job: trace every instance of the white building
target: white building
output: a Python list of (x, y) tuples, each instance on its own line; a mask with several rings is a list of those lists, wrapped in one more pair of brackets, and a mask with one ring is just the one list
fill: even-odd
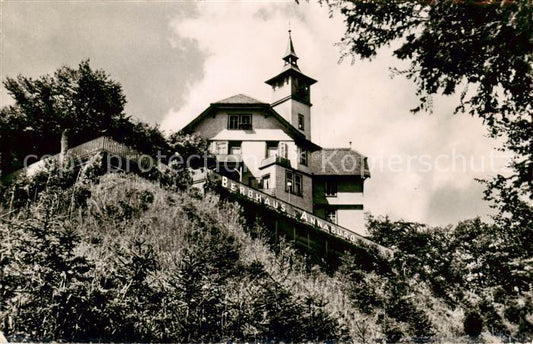
[(365, 157), (356, 151), (345, 148), (323, 148), (312, 142), (311, 133), (312, 118), (311, 111), (311, 86), (317, 81), (302, 73), (297, 64), (298, 58), (289, 32), (289, 40), (286, 54), (283, 58), (284, 64), (281, 72), (265, 82), (273, 89), (273, 103), (265, 103), (242, 94), (236, 95), (213, 103), (184, 128), (185, 132), (198, 134), (210, 142), (210, 152), (216, 156), (220, 173), (267, 193), (302, 209), (362, 235), (366, 234), (363, 221), (363, 195), (365, 179), (370, 176)]

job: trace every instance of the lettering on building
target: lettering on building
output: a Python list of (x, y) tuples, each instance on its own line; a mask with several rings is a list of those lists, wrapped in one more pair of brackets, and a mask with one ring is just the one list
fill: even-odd
[(357, 235), (344, 228), (340, 227), (305, 211), (306, 210), (299, 209), (285, 202), (279, 200), (259, 191), (244, 185), (239, 182), (230, 179), (222, 175), (221, 186), (228, 191), (248, 200), (261, 205), (267, 208), (275, 210), (284, 215), (306, 225), (310, 225), (321, 231), (352, 242), (357, 242), (359, 238)]

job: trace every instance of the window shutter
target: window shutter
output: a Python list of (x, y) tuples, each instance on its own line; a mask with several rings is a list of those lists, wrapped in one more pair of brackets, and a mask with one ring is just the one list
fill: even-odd
[(216, 153), (219, 154), (228, 154), (228, 142), (226, 141), (220, 141), (216, 142), (217, 146)]
[(279, 146), (279, 155), (282, 159), (283, 158), (287, 159), (287, 144), (282, 142), (281, 142)]
[(215, 141), (211, 141), (209, 151), (212, 154), (216, 154), (217, 152), (217, 142)]

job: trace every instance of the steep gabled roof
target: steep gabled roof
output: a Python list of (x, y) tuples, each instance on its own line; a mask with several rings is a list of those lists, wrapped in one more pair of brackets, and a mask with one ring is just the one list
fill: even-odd
[(370, 177), (370, 173), (367, 162), (366, 157), (358, 152), (348, 148), (325, 148), (311, 153), (310, 158), (310, 166), (311, 172), (315, 175), (320, 175), (325, 176), (329, 175), (336, 176), (360, 176), (364, 178)]
[(266, 104), (256, 99), (243, 94), (239, 94), (232, 96), (216, 102), (212, 104)]
[(306, 138), (304, 134), (298, 130), (272, 108), (269, 103), (264, 103), (253, 98), (242, 94), (239, 94), (210, 104), (210, 106), (183, 128), (182, 131), (187, 132), (193, 132), (197, 124), (202, 121), (216, 110), (257, 110), (264, 111), (266, 115), (270, 115), (277, 119), (291, 137), (294, 138), (295, 142), (303, 144), (308, 149), (312, 151), (322, 148)]

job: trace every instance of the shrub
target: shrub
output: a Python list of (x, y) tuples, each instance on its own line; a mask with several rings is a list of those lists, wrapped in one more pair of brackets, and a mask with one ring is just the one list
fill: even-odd
[(464, 321), (464, 333), (471, 337), (477, 337), (480, 335), (483, 328), (483, 322), (482, 318), (478, 312), (476, 311), (471, 311), (466, 314)]
[(3, 268), (6, 279), (2, 282), (9, 284), (17, 282), (15, 287), (11, 286), (3, 307), (0, 311), (0, 318), (6, 319), (4, 330), (9, 333), (23, 333), (29, 340), (44, 341), (62, 338), (76, 339), (84, 336), (84, 328), (80, 326), (79, 320), (90, 316), (90, 306), (86, 286), (89, 271), (94, 267), (86, 258), (77, 254), (76, 249), (81, 239), (75, 228), (71, 226), (61, 214), (61, 209), (56, 198), (57, 194), (47, 191), (42, 194), (38, 205), (33, 209), (34, 215), (26, 220), (13, 222), (9, 225), (0, 226), (4, 239), (9, 231), (10, 241), (0, 243), (1, 249), (9, 263)]

